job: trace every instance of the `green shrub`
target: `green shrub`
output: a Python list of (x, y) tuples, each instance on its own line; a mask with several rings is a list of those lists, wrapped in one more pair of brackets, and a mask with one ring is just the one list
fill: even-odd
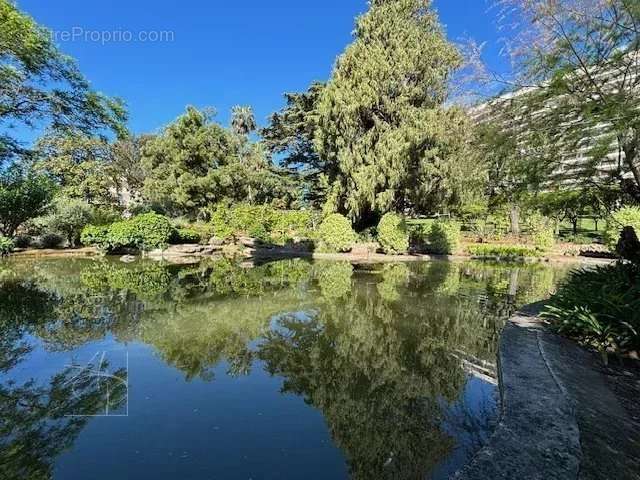
[(517, 258), (535, 257), (539, 257), (541, 254), (539, 250), (528, 246), (518, 245), (507, 245), (485, 244), (480, 244), (476, 245), (470, 245), (467, 250), (472, 256), (483, 257)]
[(184, 243), (189, 244), (200, 243), (202, 239), (200, 232), (194, 229), (190, 228), (176, 228), (171, 238), (171, 243), (176, 244), (182, 244)]
[(555, 226), (552, 220), (544, 216), (538, 212), (534, 211), (525, 217), (524, 222), (524, 226), (532, 242), (536, 248), (543, 252), (551, 250), (555, 244)]
[(59, 197), (55, 199), (53, 212), (41, 218), (38, 222), (45, 231), (57, 233), (61, 234), (67, 241), (69, 247), (73, 248), (77, 246), (80, 241), (81, 232), (83, 228), (93, 220), (93, 208), (88, 203), (81, 200), (64, 197)]
[(231, 224), (234, 228), (234, 236), (241, 236), (245, 235), (263, 240), (268, 240), (269, 233), (271, 229), (270, 224), (272, 218), (270, 208), (266, 206), (257, 206), (244, 204), (240, 204), (232, 207), (232, 220)]
[(630, 264), (615, 264), (574, 271), (566, 279), (552, 298), (543, 316), (550, 320), (559, 333), (579, 340), (604, 352), (609, 348), (619, 351), (636, 351), (640, 349), (640, 267)]
[(357, 234), (358, 241), (364, 243), (371, 243), (377, 241), (377, 229), (374, 225), (363, 230)]
[(607, 222), (607, 227), (604, 233), (603, 238), (605, 243), (613, 253), (615, 251), (622, 231), (625, 226), (632, 226), (640, 237), (640, 207), (625, 207), (613, 213)]
[(219, 204), (210, 209), (210, 214), (213, 231), (215, 236), (222, 239), (230, 239), (242, 236), (247, 236), (257, 238), (265, 241), (268, 240), (271, 224), (272, 217), (270, 207), (259, 205), (257, 206), (245, 204), (240, 204), (230, 207), (223, 204)]
[(221, 203), (207, 209), (209, 214), (211, 227), (213, 232), (213, 236), (224, 240), (233, 238), (234, 233), (233, 218), (231, 210), (227, 205)]
[(0, 235), (0, 256), (6, 256), (8, 255), (13, 251), (14, 245), (13, 241), (10, 238), (3, 236)]
[(154, 213), (146, 213), (121, 222), (113, 223), (109, 230), (109, 241), (111, 248), (130, 247), (137, 248), (144, 251), (166, 247), (170, 242), (171, 237), (174, 233), (174, 228), (167, 217)]
[(398, 254), (407, 253), (409, 246), (409, 235), (406, 223), (402, 216), (392, 213), (386, 213), (381, 219), (377, 228), (378, 236), (378, 240), (384, 252), (388, 254)]
[(19, 235), (15, 237), (14, 236), (13, 242), (15, 247), (18, 248), (27, 248), (31, 246), (33, 240), (31, 236), (27, 235)]
[(449, 221), (439, 220), (434, 222), (428, 235), (430, 252), (438, 254), (451, 254), (457, 251), (459, 247), (461, 232), (461, 228), (459, 223), (454, 221)]
[(318, 232), (319, 250), (325, 252), (345, 252), (350, 251), (357, 237), (352, 228), (351, 223), (347, 218), (339, 214), (335, 213), (326, 217), (319, 226)]
[(123, 220), (110, 225), (109, 227), (107, 235), (107, 247), (106, 249), (110, 251), (117, 250), (124, 248), (138, 248), (139, 243), (141, 243), (141, 238), (136, 227), (131, 220)]
[(164, 247), (168, 245), (174, 232), (174, 228), (167, 217), (154, 213), (148, 213), (134, 217), (128, 221), (133, 224), (138, 236), (137, 247), (144, 251)]
[(39, 237), (39, 244), (41, 248), (50, 249), (54, 249), (62, 247), (65, 241), (64, 237), (57, 233), (46, 233)]
[(91, 226), (84, 229), (81, 235), (81, 241), (85, 244), (94, 245), (108, 251), (112, 251), (124, 248), (134, 248), (146, 251), (167, 246), (176, 231), (167, 217), (154, 213), (146, 213), (132, 218), (114, 223), (109, 226), (105, 236), (104, 227)]
[(422, 250), (428, 245), (429, 239), (429, 235), (433, 222), (427, 223), (412, 223), (414, 222), (408, 224), (409, 243), (411, 247), (418, 250)]
[(270, 231), (270, 240), (277, 244), (284, 244), (292, 240), (298, 241), (310, 238), (313, 234), (313, 230), (316, 220), (313, 212), (304, 210), (297, 211), (289, 210), (271, 210), (271, 218), (268, 227)]
[(95, 246), (101, 249), (107, 249), (109, 244), (109, 226), (102, 226), (88, 225), (83, 228), (80, 236), (80, 240), (83, 245), (90, 246)]

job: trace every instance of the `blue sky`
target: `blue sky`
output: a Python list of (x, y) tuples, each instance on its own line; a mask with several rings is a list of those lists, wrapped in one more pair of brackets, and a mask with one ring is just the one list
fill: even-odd
[[(230, 108), (239, 103), (253, 106), (259, 124), (264, 125), (269, 114), (283, 106), (282, 92), (304, 90), (312, 80), (326, 80), (329, 76), (335, 59), (352, 39), (354, 17), (367, 9), (366, 0), (273, 0), (269, 2), (262, 0), (229, 1), (225, 0), (121, 0), (99, 1), (75, 0), (18, 0), (18, 7), (55, 32), (60, 49), (78, 60), (80, 67), (95, 89), (125, 99), (130, 112), (130, 128), (134, 133), (154, 132), (178, 116), (189, 103), (199, 107), (211, 106), (217, 108), (219, 121), (227, 124)], [(434, 0), (435, 5), (446, 28), (449, 38), (455, 41), (465, 36), (487, 43), (486, 59), (490, 66), (503, 71), (507, 65), (499, 56), (498, 32), (494, 15), (486, 0)], [(171, 32), (164, 41), (139, 41), (139, 33)], [(134, 41), (110, 40), (100, 32), (114, 32), (113, 36), (131, 32)]]

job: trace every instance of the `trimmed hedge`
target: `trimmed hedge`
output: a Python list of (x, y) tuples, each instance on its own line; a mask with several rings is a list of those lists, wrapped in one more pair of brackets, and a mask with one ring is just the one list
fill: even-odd
[(351, 250), (353, 245), (357, 238), (349, 220), (341, 214), (334, 213), (326, 217), (322, 222), (318, 230), (318, 236), (319, 250), (323, 252), (330, 253), (347, 252)]
[(403, 217), (394, 213), (386, 213), (381, 219), (377, 228), (377, 237), (384, 253), (391, 254), (398, 254), (407, 253), (409, 246), (409, 235), (406, 223)]
[(526, 246), (518, 245), (502, 245), (481, 244), (477, 245), (472, 245), (468, 247), (468, 251), (472, 256), (483, 257), (519, 258), (534, 257), (540, 257), (541, 253), (538, 249)]
[(640, 207), (625, 207), (613, 213), (607, 222), (607, 227), (603, 235), (604, 242), (612, 252), (615, 252), (622, 231), (625, 226), (629, 226), (633, 227), (638, 235), (640, 235)]
[(436, 220), (438, 221), (434, 222), (428, 235), (430, 252), (438, 254), (451, 254), (456, 252), (459, 248), (461, 233), (461, 227), (458, 222), (452, 221)]

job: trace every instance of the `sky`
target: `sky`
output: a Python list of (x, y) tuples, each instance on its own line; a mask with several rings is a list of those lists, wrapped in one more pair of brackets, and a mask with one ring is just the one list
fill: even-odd
[[(355, 16), (367, 10), (366, 0), (247, 0), (243, 1), (213, 0), (55, 0), (17, 0), (18, 8), (52, 31), (56, 42), (62, 51), (77, 59), (80, 68), (95, 90), (125, 99), (130, 115), (129, 128), (133, 133), (156, 132), (183, 112), (186, 106), (214, 107), (218, 113), (217, 120), (227, 125), (232, 105), (252, 105), (259, 125), (265, 125), (270, 114), (284, 106), (283, 92), (305, 90), (313, 80), (328, 80), (336, 58), (352, 40)], [(499, 55), (499, 34), (494, 13), (489, 7), (488, 0), (433, 0), (449, 38), (454, 41), (469, 37), (485, 44), (485, 60), (492, 69), (504, 71), (508, 64)], [(39, 132), (30, 132), (26, 136), (34, 136)]]

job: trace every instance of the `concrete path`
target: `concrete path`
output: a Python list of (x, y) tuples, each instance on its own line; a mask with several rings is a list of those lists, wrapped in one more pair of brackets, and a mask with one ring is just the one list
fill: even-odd
[[(489, 442), (455, 478), (468, 480), (507, 479), (571, 479), (588, 480), (603, 479), (640, 480), (640, 422), (620, 399), (620, 394), (611, 383), (612, 370), (604, 367), (599, 357), (571, 342), (548, 331), (536, 316), (540, 308), (539, 304), (513, 317), (502, 334), (499, 358), (500, 389), (502, 400), (502, 411), (498, 426)], [(640, 390), (640, 381), (632, 377), (624, 380), (627, 385)]]

